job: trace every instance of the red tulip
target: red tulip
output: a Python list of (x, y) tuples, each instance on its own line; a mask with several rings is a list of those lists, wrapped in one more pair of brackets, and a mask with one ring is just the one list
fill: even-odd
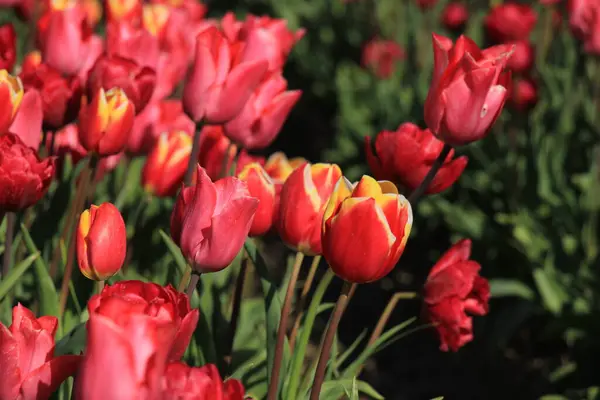
[(42, 64), (42, 56), (40, 51), (35, 50), (26, 54), (23, 58), (21, 65), (21, 69), (20, 76), (24, 76), (32, 74), (35, 74), (36, 69)]
[(163, 4), (179, 10), (187, 15), (194, 21), (201, 21), (207, 13), (207, 6), (196, 0), (151, 0), (152, 3), (157, 4)]
[(33, 149), (25, 145), (18, 136), (9, 133), (0, 136), (0, 212), (16, 212), (29, 207), (39, 201), (46, 192), (51, 182), (54, 172), (54, 158), (48, 158), (41, 160)]
[(99, 59), (89, 73), (88, 88), (88, 95), (90, 98), (97, 93), (100, 88), (108, 90), (114, 87), (118, 87), (122, 89), (133, 104), (137, 113), (141, 112), (151, 98), (154, 89), (156, 77), (154, 70), (147, 67), (141, 67), (133, 61), (117, 56), (104, 56)]
[[(429, 129), (420, 129), (417, 125), (410, 123), (403, 123), (395, 132), (385, 131), (380, 132), (375, 138), (373, 146), (369, 137), (365, 138), (365, 149), (368, 163), (373, 174), (378, 180), (389, 180), (414, 191), (421, 183), (443, 149), (443, 142), (436, 139)], [(468, 160), (465, 156), (454, 158), (454, 151), (450, 152), (425, 193), (430, 194), (438, 193), (447, 189), (459, 178), (467, 164)]]
[(247, 149), (262, 149), (271, 144), (280, 131), (289, 113), (299, 99), (302, 92), (299, 90), (287, 91), (287, 81), (279, 74), (275, 74), (261, 83), (252, 94), (239, 114), (224, 125), (225, 132), (232, 141)]
[(68, 78), (64, 78), (58, 71), (46, 64), (41, 64), (34, 68), (29, 67), (23, 70), (20, 76), (25, 90), (34, 89), (38, 90), (41, 97), (44, 123), (51, 129), (59, 128), (71, 122), (76, 119), (78, 114), (82, 93), (79, 79), (76, 77)]
[(235, 54), (236, 50), (216, 27), (211, 26), (199, 34), (197, 38), (194, 63), (184, 87), (183, 102), (186, 111), (194, 121), (204, 120), (210, 124), (217, 124), (224, 123), (234, 118), (242, 109), (246, 102), (265, 75), (268, 65), (267, 61), (261, 60), (247, 61), (245, 53)]
[(364, 176), (354, 187), (343, 177), (338, 181), (329, 201), (323, 217), (322, 243), (324, 256), (333, 271), (344, 280), (355, 283), (366, 283), (381, 279), (395, 267), (404, 249), (410, 233), (413, 219), (411, 206), (404, 196), (398, 194), (397, 187), (388, 181), (377, 181), (368, 176)]
[(12, 323), (8, 328), (0, 323), (0, 370), (3, 374), (0, 384), (0, 399), (10, 399), (43, 400), (48, 399), (61, 383), (76, 372), (80, 361), (80, 356), (68, 355), (54, 357), (55, 340), (54, 338), (58, 325), (57, 317), (45, 316), (38, 318), (28, 309), (19, 304), (13, 308)]
[(438, 261), (430, 272), (424, 288), (425, 304), (425, 312), (431, 322), (435, 325), (441, 340), (440, 350), (445, 351), (451, 350), (456, 351), (473, 339), (472, 317), (467, 314), (480, 315), (487, 314), (490, 294), (488, 281), (479, 276), (480, 264), (469, 259), (471, 251), (471, 240), (463, 239), (450, 248)]
[(442, 17), (442, 22), (447, 29), (452, 30), (459, 30), (463, 29), (469, 17), (469, 13), (467, 8), (465, 4), (457, 2), (452, 2), (447, 4), (443, 12)]
[(80, 272), (89, 279), (103, 281), (116, 274), (121, 268), (124, 262), (126, 254), (127, 239), (125, 223), (118, 209), (112, 203), (104, 203), (99, 206), (92, 205), (89, 209), (82, 212), (79, 221), (76, 237), (77, 256)]
[(368, 42), (364, 47), (362, 51), (362, 66), (371, 69), (377, 77), (384, 79), (388, 78), (395, 72), (395, 64), (399, 61), (404, 60), (406, 56), (404, 49), (394, 41), (375, 38)]
[(228, 266), (240, 251), (252, 225), (253, 219), (259, 203), (258, 199), (251, 197), (246, 184), (237, 178), (229, 177), (217, 181), (213, 183), (203, 168), (197, 167), (197, 183), (193, 186), (183, 188), (179, 194), (171, 216), (171, 235), (195, 270), (200, 273), (220, 271)]
[(579, 39), (583, 41), (585, 51), (591, 54), (600, 55), (600, 5), (597, 1), (591, 0), (568, 0), (569, 21), (570, 27), (573, 32)]
[(508, 61), (507, 66), (510, 69), (514, 72), (523, 74), (529, 72), (533, 65), (535, 57), (535, 52), (533, 46), (529, 42), (525, 40), (526, 41), (519, 41), (513, 42), (514, 46), (514, 52)]
[(81, 5), (84, 10), (86, 17), (87, 22), (91, 29), (95, 28), (100, 21), (102, 17), (103, 8), (100, 0), (80, 0)]
[(181, 184), (185, 175), (191, 154), (193, 139), (188, 133), (180, 131), (172, 131), (168, 133), (166, 131), (160, 136), (155, 146), (149, 154), (142, 172), (142, 184), (146, 191), (160, 197), (166, 197), (175, 195)]
[(105, 6), (108, 22), (125, 22), (133, 25), (141, 23), (142, 13), (142, 0), (105, 0)]
[(259, 163), (250, 163), (245, 166), (238, 175), (238, 178), (246, 183), (251, 196), (259, 200), (258, 206), (249, 233), (250, 236), (261, 236), (270, 230), (273, 220), (276, 193), (274, 183)]
[(488, 35), (497, 43), (502, 43), (521, 40), (527, 40), (537, 21), (537, 14), (530, 5), (513, 3), (504, 3), (493, 8), (485, 19), (485, 27)]
[(24, 95), (18, 110), (8, 131), (16, 135), (28, 146), (36, 150), (38, 149), (42, 138), (42, 120), (43, 116), (42, 105), (42, 101), (39, 92), (35, 88), (27, 91)]
[(294, 170), (308, 161), (301, 157), (297, 157), (290, 159), (282, 152), (275, 152), (267, 160), (264, 166), (264, 168), (268, 175), (278, 184), (284, 185), (283, 184)]
[(461, 36), (454, 45), (449, 38), (433, 34), (434, 60), (433, 77), (424, 108), (424, 116), (428, 127), (438, 138), (453, 146), (466, 144), (483, 138), (499, 115), (507, 98), (507, 90), (510, 80), (510, 75), (503, 72), (513, 50), (512, 46), (495, 46), (481, 51), (471, 39)]
[(522, 112), (529, 110), (537, 104), (538, 97), (535, 82), (530, 79), (522, 78), (514, 81), (509, 97), (510, 105), (515, 109)]
[(207, 364), (201, 367), (191, 367), (181, 362), (175, 362), (168, 365), (163, 380), (163, 391), (165, 394), (165, 398), (176, 399), (196, 399), (200, 400), (204, 399), (217, 400), (244, 400), (244, 388), (241, 382), (235, 379), (230, 379), (223, 381), (215, 365), (211, 364)]
[(22, 101), (24, 92), (21, 80), (17, 77), (12, 76), (5, 70), (0, 70), (0, 105), (3, 107), (0, 107), (0, 134), (7, 132), (14, 119)]
[(148, 153), (155, 145), (159, 137), (163, 132), (180, 131), (193, 135), (195, 130), (195, 123), (183, 112), (182, 101), (171, 99), (148, 103), (142, 112), (137, 114), (134, 122), (131, 134), (127, 146), (128, 152), (135, 155)]
[(4, 69), (9, 71), (13, 71), (12, 70), (16, 61), (16, 34), (13, 25), (10, 23), (0, 26), (0, 69)]
[(139, 67), (147, 67), (156, 71), (159, 61), (160, 53), (160, 44), (158, 38), (142, 26), (136, 26), (122, 22), (114, 22), (108, 24), (106, 28), (106, 54), (110, 57), (118, 56), (129, 60), (136, 63)]
[[(231, 144), (231, 142), (224, 134), (222, 126), (218, 125), (205, 125), (200, 134), (200, 138), (198, 162), (205, 170), (209, 177), (213, 180), (219, 179), (225, 167), (225, 172), (228, 172), (230, 169), (237, 150), (236, 146)], [(227, 156), (227, 161), (224, 160)]]
[(106, 92), (102, 89), (98, 90), (89, 104), (82, 104), (79, 116), (79, 138), (84, 148), (88, 151), (96, 153), (101, 156), (113, 155), (120, 152), (125, 148), (133, 123), (135, 111), (134, 107), (122, 89), (118, 88), (114, 88)]
[(284, 183), (280, 196), (279, 214), (277, 222), (277, 230), (283, 241), (291, 247), (306, 254), (317, 255), (322, 253), (321, 237), (323, 213), (336, 183), (342, 175), (340, 168), (334, 164), (312, 164), (307, 163), (292, 172)]

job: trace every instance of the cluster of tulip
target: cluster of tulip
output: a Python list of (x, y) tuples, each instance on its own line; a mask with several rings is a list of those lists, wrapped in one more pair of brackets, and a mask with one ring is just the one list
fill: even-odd
[[(205, 8), (195, 0), (171, 1), (106, 0), (104, 9), (96, 0), (70, 0), (38, 2), (10, 0), (36, 27), (38, 49), (27, 53), (15, 76), (16, 37), (11, 25), (0, 27), (0, 105), (0, 211), (10, 226), (12, 216), (41, 200), (66, 156), (75, 163), (85, 160), (65, 225), (65, 238), (72, 228), (75, 245), (67, 251), (75, 255), (82, 275), (101, 283), (118, 272), (125, 262), (127, 251), (126, 225), (117, 207), (109, 202), (83, 210), (93, 195), (93, 185), (120, 162), (135, 156), (147, 156), (140, 181), (149, 195), (176, 198), (170, 221), (170, 234), (191, 267), (187, 294), (149, 282), (123, 281), (105, 286), (88, 301), (87, 344), (83, 355), (53, 357), (57, 318), (46, 316), (39, 318), (19, 304), (14, 309), (11, 327), (0, 326), (0, 370), (8, 372), (0, 384), (0, 399), (45, 399), (69, 376), (76, 375), (74, 396), (81, 399), (120, 398), (124, 399), (185, 398), (242, 399), (245, 391), (240, 382), (230, 379), (223, 382), (215, 366), (190, 367), (180, 361), (201, 316), (189, 303), (201, 274), (221, 271), (232, 263), (248, 238), (275, 231), (284, 243), (298, 252), (284, 300), (268, 397), (274, 399), (278, 391), (278, 377), (294, 289), (304, 255), (323, 256), (334, 273), (346, 282), (329, 323), (310, 398), (318, 399), (335, 332), (354, 285), (376, 281), (389, 273), (399, 261), (414, 222), (411, 208), (422, 195), (443, 192), (459, 178), (467, 163), (466, 157), (454, 157), (452, 148), (482, 139), (499, 115), (509, 94), (510, 75), (505, 71), (517, 46), (505, 44), (482, 50), (464, 35), (456, 41), (433, 34), (434, 73), (424, 112), (428, 130), (406, 122), (395, 132), (384, 131), (364, 144), (375, 179), (367, 176), (351, 184), (336, 164), (313, 164), (276, 153), (265, 159), (248, 153), (271, 145), (301, 93), (288, 90), (281, 70), (291, 49), (305, 32), (288, 30), (285, 20), (249, 16), (242, 22), (229, 13), (220, 20), (204, 19)], [(479, 263), (469, 260), (471, 241), (463, 240), (454, 245), (432, 269), (424, 289), (425, 311), (440, 336), (442, 350), (456, 350), (472, 339), (472, 316), (487, 314), (489, 291), (487, 281), (479, 276)], [(104, 10), (106, 18), (106, 40), (91, 32)], [(10, 251), (5, 251), (3, 277), (9, 272)], [(396, 184), (412, 192), (408, 199), (399, 193)], [(11, 226), (7, 228), (6, 249), (10, 247)], [(67, 286), (71, 271), (65, 270)]]

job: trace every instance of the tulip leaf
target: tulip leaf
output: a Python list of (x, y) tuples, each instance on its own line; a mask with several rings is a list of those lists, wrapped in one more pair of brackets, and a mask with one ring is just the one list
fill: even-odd
[(354, 378), (349, 379), (344, 379), (324, 382), (322, 386), (319, 398), (325, 400), (336, 400), (341, 398), (345, 394), (352, 393), (354, 387), (358, 392), (377, 400), (382, 400), (385, 398), (380, 394), (371, 386), (367, 383), (363, 381), (359, 381)]
[[(60, 319), (59, 300), (58, 293), (46, 266), (44, 261), (41, 257), (37, 257), (34, 262), (34, 268), (38, 291), (38, 297), (40, 308), (40, 314), (46, 316), (54, 316)], [(21, 231), (23, 235), (24, 242), (28, 251), (32, 254), (37, 254), (38, 250), (29, 233), (25, 225), (21, 223)], [(61, 334), (61, 324), (59, 324), (58, 331), (59, 338)]]
[[(277, 290), (277, 286), (273, 281), (269, 273), (265, 262), (252, 239), (247, 239), (244, 245), (245, 249), (255, 268), (259, 276), (265, 302), (266, 322), (267, 363), (267, 381), (270, 382), (273, 366), (275, 350), (277, 339), (277, 333), (281, 317), (282, 303)], [(281, 367), (281, 372), (280, 377), (285, 377), (290, 358), (290, 354), (288, 342), (286, 337), (284, 345), (283, 357)]]
[(524, 299), (531, 300), (535, 299), (535, 292), (524, 283), (520, 281), (511, 279), (493, 279), (489, 281), (490, 285), (490, 290), (493, 297), (506, 297), (511, 296), (520, 297)]
[(325, 292), (332, 280), (334, 275), (332, 271), (328, 269), (316, 289), (304, 318), (303, 324), (297, 341), (295, 346), (289, 374), (289, 385), (288, 385), (285, 398), (292, 400), (296, 398), (306, 352), (313, 326), (321, 304)]
[(10, 271), (7, 276), (2, 278), (0, 281), (0, 302), (4, 298), (18, 281), (21, 276), (26, 272), (33, 263), (39, 256), (39, 253), (34, 253), (18, 264), (13, 267)]
[(345, 351), (338, 357), (334, 360), (336, 369), (339, 369), (348, 358), (360, 344), (363, 341), (367, 334), (367, 330), (365, 329)]
[(60, 339), (56, 342), (55, 351), (55, 356), (68, 355), (66, 354), (78, 355), (82, 353), (85, 348), (86, 344), (87, 336), (86, 323), (82, 322), (77, 325)]
[(159, 233), (163, 241), (167, 247), (175, 262), (181, 274), (185, 271), (187, 267), (187, 263), (183, 255), (180, 250), (179, 246), (172, 240), (170, 236), (161, 229)]

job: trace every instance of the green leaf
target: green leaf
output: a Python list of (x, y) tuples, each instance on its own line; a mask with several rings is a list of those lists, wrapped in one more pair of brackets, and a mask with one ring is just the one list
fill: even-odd
[(543, 301), (545, 308), (554, 314), (560, 313), (563, 303), (563, 298), (560, 292), (560, 289), (557, 282), (549, 276), (545, 270), (541, 268), (536, 268), (533, 272), (533, 277)]
[(85, 349), (87, 337), (86, 324), (85, 322), (79, 324), (69, 332), (63, 336), (60, 340), (56, 342), (55, 352), (55, 356), (65, 355), (68, 354), (79, 355)]
[(536, 297), (534, 291), (521, 281), (509, 279), (493, 279), (489, 281), (490, 285), (490, 290), (493, 297), (520, 297), (528, 300), (532, 300)]
[(174, 242), (168, 234), (161, 229), (159, 233), (163, 241), (164, 242), (177, 265), (177, 266), (182, 275), (187, 267), (187, 263), (179, 247)]
[(26, 272), (33, 263), (39, 256), (39, 253), (34, 253), (16, 265), (10, 270), (9, 274), (0, 281), (0, 301), (6, 296), (17, 282), (18, 282), (20, 277)]
[(327, 381), (323, 383), (319, 397), (322, 400), (336, 400), (343, 396), (346, 393), (353, 391), (353, 386), (356, 386), (357, 391), (377, 400), (382, 400), (385, 398), (367, 383), (363, 381), (357, 381), (355, 377), (351, 379), (344, 379), (333, 381)]
[(336, 368), (339, 369), (346, 360), (359, 345), (366, 336), (367, 334), (367, 330), (365, 329), (345, 351), (335, 360)]

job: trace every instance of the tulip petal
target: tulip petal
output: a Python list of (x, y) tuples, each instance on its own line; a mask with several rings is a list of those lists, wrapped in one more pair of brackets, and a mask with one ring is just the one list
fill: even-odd
[(34, 89), (29, 89), (24, 95), (21, 104), (8, 131), (19, 136), (26, 145), (36, 150), (39, 148), (42, 136), (42, 121), (43, 117), (42, 102), (39, 92)]
[(465, 261), (469, 259), (471, 252), (472, 243), (470, 239), (461, 239), (456, 243), (447, 251), (443, 255), (437, 262), (431, 270), (430, 272), (430, 276), (433, 276), (456, 263), (461, 261)]
[(20, 392), (24, 399), (40, 399), (49, 398), (52, 393), (69, 377), (75, 374), (77, 370), (82, 357), (77, 355), (64, 355), (53, 359), (45, 363), (39, 368), (31, 372), (22, 382)]
[(176, 335), (168, 357), (169, 361), (176, 361), (182, 358), (190, 342), (192, 336), (196, 328), (200, 315), (198, 308), (189, 312), (183, 319)]
[(16, 341), (9, 329), (0, 323), (0, 370), (3, 374), (2, 379), (0, 382), (0, 398), (5, 399), (13, 399), (18, 397), (20, 380), (19, 357)]

